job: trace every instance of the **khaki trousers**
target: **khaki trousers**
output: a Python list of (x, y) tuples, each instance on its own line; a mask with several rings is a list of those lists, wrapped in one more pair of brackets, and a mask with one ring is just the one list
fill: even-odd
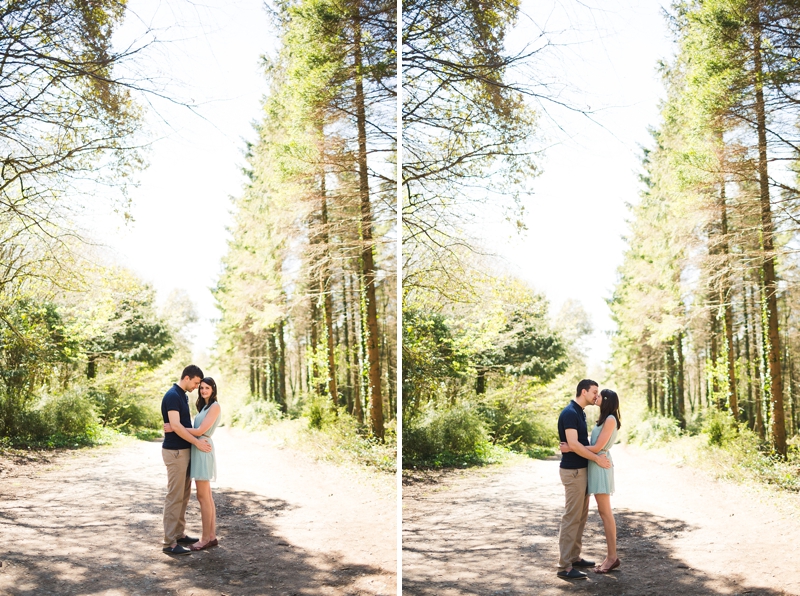
[(558, 566), (559, 571), (565, 570), (572, 566), (572, 563), (579, 560), (582, 546), (582, 537), (588, 516), (589, 498), (587, 491), (587, 468), (569, 469), (560, 468), (561, 481), (565, 488), (565, 510), (561, 519), (559, 535), (559, 546), (560, 556)]
[(164, 545), (171, 545), (184, 536), (185, 532), (185, 515), (191, 492), (190, 461), (191, 449), (170, 450), (162, 448), (162, 457), (167, 469), (168, 481), (163, 513), (164, 535)]

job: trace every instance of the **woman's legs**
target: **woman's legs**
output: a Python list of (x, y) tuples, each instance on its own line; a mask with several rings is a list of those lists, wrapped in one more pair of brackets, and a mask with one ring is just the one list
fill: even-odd
[(202, 537), (197, 546), (203, 546), (208, 542), (216, 538), (215, 530), (216, 514), (215, 504), (213, 498), (210, 485), (210, 481), (204, 480), (195, 480), (197, 498), (200, 505), (202, 524)]
[(597, 503), (599, 513), (603, 522), (605, 535), (607, 544), (607, 556), (600, 566), (603, 569), (608, 569), (617, 560), (616, 543), (616, 525), (611, 506), (609, 494), (595, 494), (595, 499)]

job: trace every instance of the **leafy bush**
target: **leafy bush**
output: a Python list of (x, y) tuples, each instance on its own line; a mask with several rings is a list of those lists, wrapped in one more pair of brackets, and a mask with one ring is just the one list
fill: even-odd
[(454, 457), (459, 460), (466, 458), (476, 463), (483, 461), (488, 454), (489, 437), (485, 422), (476, 409), (468, 405), (459, 405), (446, 410), (432, 410), (422, 417), (416, 425), (406, 424), (403, 431), (403, 455), (404, 461), (426, 464), (440, 465)]
[(91, 400), (75, 391), (61, 396), (51, 396), (43, 400), (38, 408), (20, 413), (20, 419), (24, 424), (24, 430), (9, 438), (8, 444), (21, 447), (36, 448), (73, 447), (102, 443), (110, 438), (100, 426)]
[(241, 427), (250, 430), (255, 430), (262, 429), (281, 420), (283, 416), (281, 412), (280, 407), (276, 402), (259, 400), (247, 403), (234, 411), (231, 417), (231, 421), (232, 425)]
[(336, 462), (344, 460), (368, 466), (383, 472), (392, 473), (396, 472), (396, 437), (393, 421), (389, 421), (386, 425), (384, 443), (371, 436), (368, 426), (361, 425), (351, 416), (341, 411), (339, 416), (332, 420), (326, 421), (321, 429), (309, 428), (305, 430), (303, 440), (306, 446), (313, 446), (313, 450), (320, 459)]
[(722, 447), (731, 443), (739, 435), (738, 426), (730, 413), (716, 410), (709, 413), (706, 417), (703, 426), (703, 431), (707, 434), (709, 444)]
[(52, 397), (47, 400), (41, 409), (41, 415), (46, 421), (52, 434), (59, 433), (65, 436), (78, 436), (85, 435), (90, 429), (98, 424), (97, 416), (92, 402), (84, 396), (74, 392), (70, 392), (62, 396)]
[(552, 449), (558, 445), (557, 429), (549, 428), (533, 411), (524, 405), (516, 403), (503, 399), (494, 399), (481, 404), (478, 409), (486, 424), (489, 435), (493, 443), (503, 445), (515, 451), (526, 452), (533, 450), (534, 454), (540, 451), (534, 448), (544, 448), (548, 455), (552, 453)]
[(100, 385), (88, 388), (88, 395), (92, 401), (103, 426), (113, 428), (126, 432), (134, 432), (138, 429), (147, 428), (160, 428), (162, 423), (161, 415), (152, 403), (146, 401), (138, 394), (127, 389), (125, 385), (108, 380)]
[(309, 427), (315, 429), (321, 429), (325, 426), (332, 424), (336, 420), (337, 416), (330, 399), (323, 397), (314, 397), (306, 403), (302, 413), (308, 420)]
[(681, 436), (681, 431), (677, 421), (672, 418), (656, 415), (647, 418), (628, 431), (628, 440), (641, 445), (652, 445), (669, 442)]

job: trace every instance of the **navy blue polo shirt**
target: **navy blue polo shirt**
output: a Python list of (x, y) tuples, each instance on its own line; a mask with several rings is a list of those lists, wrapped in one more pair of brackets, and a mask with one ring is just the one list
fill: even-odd
[[(577, 430), (578, 441), (585, 446), (589, 446), (588, 434), (585, 413), (583, 409), (576, 401), (572, 400), (562, 411), (558, 420), (558, 429), (559, 437), (561, 442), (566, 442), (566, 436), (565, 429), (571, 428)], [(573, 452), (562, 453), (562, 459), (560, 465), (561, 468), (570, 469), (578, 469), (588, 467), (588, 460)]]
[[(187, 393), (178, 385), (174, 384), (165, 394), (162, 400), (161, 408), (162, 418), (165, 423), (169, 422), (168, 411), (174, 410), (179, 412), (180, 423), (186, 428), (191, 428), (192, 426)], [(191, 448), (191, 444), (174, 432), (166, 432), (162, 447), (166, 449), (178, 450)]]

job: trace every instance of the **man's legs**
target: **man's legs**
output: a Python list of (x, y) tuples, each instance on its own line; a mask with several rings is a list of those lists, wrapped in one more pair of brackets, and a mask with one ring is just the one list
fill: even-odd
[(183, 500), (181, 504), (176, 537), (181, 539), (185, 534), (186, 521), (185, 516), (188, 504), (191, 494), (190, 458), (191, 453), (191, 449), (186, 449), (187, 456), (186, 471), (184, 479), (184, 487)]
[(168, 481), (163, 514), (164, 534), (164, 544), (170, 546), (176, 543), (177, 539), (183, 537), (185, 528), (185, 513), (190, 494), (191, 482), (189, 475), (190, 449), (172, 450), (162, 449), (162, 457), (167, 469)]
[(572, 562), (578, 560), (580, 556), (583, 532), (587, 519), (589, 498), (586, 493), (587, 487), (587, 468), (573, 469), (560, 468), (561, 481), (565, 488), (565, 510), (562, 516), (559, 534), (559, 550), (560, 556), (558, 566), (558, 571), (566, 571), (572, 567)]

